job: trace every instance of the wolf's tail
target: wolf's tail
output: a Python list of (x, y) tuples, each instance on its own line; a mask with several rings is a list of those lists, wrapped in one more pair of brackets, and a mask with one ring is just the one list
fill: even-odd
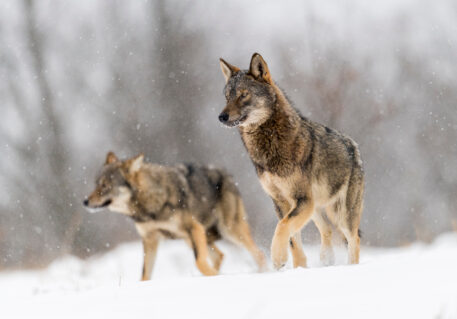
[(349, 140), (352, 145), (353, 149), (353, 153), (354, 159), (358, 166), (362, 167), (363, 163), (361, 157), (358, 144), (352, 139), (348, 137)]

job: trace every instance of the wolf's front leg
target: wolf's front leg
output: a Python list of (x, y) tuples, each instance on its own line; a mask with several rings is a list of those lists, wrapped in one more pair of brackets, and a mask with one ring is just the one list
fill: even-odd
[[(301, 267), (307, 267), (307, 262), (306, 257), (303, 250), (300, 231), (299, 231), (290, 238), (289, 244), (290, 250), (292, 254), (294, 268)], [(287, 200), (281, 198), (273, 199), (274, 204), (277, 215), (280, 220), (290, 212), (294, 209)], [(287, 262), (287, 255), (286, 260)]]
[(217, 275), (218, 271), (211, 266), (208, 262), (208, 247), (206, 233), (204, 227), (198, 222), (192, 219), (187, 227), (190, 240), (195, 257), (197, 266), (200, 271), (203, 275), (210, 276)]
[(148, 234), (147, 238), (143, 238), (144, 260), (142, 276), (141, 280), (145, 281), (146, 280), (150, 280), (156, 257), (157, 250), (159, 242), (159, 237), (157, 233)]
[(219, 272), (224, 255), (218, 248), (214, 243), (212, 243), (208, 245), (209, 251), (209, 256), (212, 261), (213, 266), (215, 269), (215, 270)]
[(290, 239), (290, 249), (292, 254), (293, 260), (293, 266), (294, 268), (301, 267), (306, 268), (307, 266), (307, 260), (306, 256), (303, 251), (303, 248), (301, 234), (300, 229), (298, 232), (293, 235)]
[[(278, 269), (282, 268), (286, 264), (288, 257), (288, 246), (290, 243), (290, 238), (303, 228), (309, 220), (314, 210), (314, 205), (312, 200), (307, 197), (298, 198), (296, 207), (286, 216), (280, 220), (276, 228), (272, 243), (271, 251), (271, 255), (274, 267)], [(306, 265), (306, 258), (304, 262)]]

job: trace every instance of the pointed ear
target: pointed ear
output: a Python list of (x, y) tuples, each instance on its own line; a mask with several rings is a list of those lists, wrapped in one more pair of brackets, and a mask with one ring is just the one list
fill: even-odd
[(108, 153), (106, 157), (105, 164), (106, 165), (117, 162), (118, 160), (117, 156), (112, 152), (111, 151), (109, 152)]
[(235, 73), (239, 71), (240, 71), (240, 69), (228, 63), (224, 60), (221, 57), (220, 59), (220, 66), (223, 74), (225, 78), (226, 82), (228, 82), (229, 78)]
[(250, 67), (249, 72), (252, 75), (258, 80), (262, 80), (270, 84), (272, 84), (272, 79), (270, 73), (270, 72), (266, 63), (260, 54), (256, 53), (254, 53), (251, 59)]
[(144, 159), (144, 155), (145, 154), (141, 153), (140, 154), (133, 158), (126, 161), (125, 164), (129, 172), (130, 173), (134, 173), (138, 171), (139, 171), (143, 164)]

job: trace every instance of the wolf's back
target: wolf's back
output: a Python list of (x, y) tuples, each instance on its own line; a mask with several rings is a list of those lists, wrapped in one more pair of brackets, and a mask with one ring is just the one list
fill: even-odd
[(220, 199), (223, 193), (229, 191), (238, 195), (239, 193), (237, 188), (230, 175), (225, 171), (221, 169), (203, 166), (191, 163), (187, 163), (180, 166), (185, 176), (191, 190), (198, 197), (207, 196), (212, 197), (216, 200)]

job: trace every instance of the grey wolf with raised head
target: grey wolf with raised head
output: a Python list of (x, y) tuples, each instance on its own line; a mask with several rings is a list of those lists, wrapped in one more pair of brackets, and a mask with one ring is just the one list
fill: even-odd
[(268, 66), (260, 54), (254, 53), (248, 70), (242, 70), (220, 59), (220, 64), (226, 83), (224, 92), (227, 103), (219, 118), (222, 123), (230, 127), (238, 127), (240, 135), (254, 165), (262, 186), (266, 192), (272, 199), (279, 219), (271, 245), (271, 255), (275, 268), (281, 268), (288, 260), (288, 246), (293, 254), (294, 267), (306, 267), (306, 258), (302, 249), (300, 231), (311, 219), (321, 233), (321, 261), (325, 264), (331, 264), (335, 261), (331, 242), (332, 224), (344, 235), (348, 243), (349, 264), (359, 263), (359, 226), (362, 213), (364, 186), (364, 174), (358, 146), (351, 138), (321, 124), (314, 122), (303, 116), (293, 107), (283, 91), (273, 81)]

